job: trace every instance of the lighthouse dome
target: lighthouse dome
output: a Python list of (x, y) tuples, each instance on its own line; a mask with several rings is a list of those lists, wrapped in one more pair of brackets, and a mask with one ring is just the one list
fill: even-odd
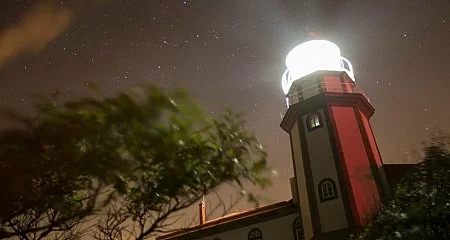
[(303, 43), (293, 48), (286, 56), (286, 64), (287, 68), (282, 77), (282, 87), (285, 94), (289, 92), (290, 87), (294, 81), (298, 80), (307, 75), (319, 70), (338, 71), (345, 71), (354, 82), (354, 78), (353, 69), (351, 63), (346, 59), (342, 57), (339, 47), (332, 42), (325, 40), (312, 40)]

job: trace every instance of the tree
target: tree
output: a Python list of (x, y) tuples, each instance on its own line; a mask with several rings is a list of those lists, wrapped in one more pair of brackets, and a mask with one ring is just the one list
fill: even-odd
[[(149, 86), (129, 94), (122, 93), (115, 97), (98, 99), (87, 98), (58, 105), (54, 99), (48, 99), (37, 107), (37, 118), (32, 118), (10, 111), (5, 115), (21, 123), (20, 127), (0, 131), (0, 200), (0, 238), (41, 239), (47, 238), (66, 239), (78, 239), (84, 234), (91, 234), (100, 239), (121, 239), (131, 235), (138, 239), (145, 239), (165, 229), (175, 213), (190, 206), (222, 183), (234, 183), (244, 192), (244, 180), (263, 187), (271, 182), (266, 176), (266, 153), (253, 135), (246, 130), (241, 116), (228, 111), (218, 120), (211, 120), (185, 91), (166, 92), (154, 86)], [(98, 220), (95, 230), (79, 228), (96, 216)], [(248, 193), (249, 200), (254, 200), (254, 196)]]
[(375, 216), (372, 222), (357, 239), (450, 239), (450, 154), (448, 146), (448, 142), (445, 137), (436, 137), (432, 143), (424, 149), (425, 157), (423, 161), (418, 164), (417, 168), (403, 179), (397, 187), (393, 199), (380, 210)]

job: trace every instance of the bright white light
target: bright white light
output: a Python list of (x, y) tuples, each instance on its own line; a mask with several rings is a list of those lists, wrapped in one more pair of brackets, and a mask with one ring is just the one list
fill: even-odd
[(288, 54), (286, 58), (286, 63), (287, 69), (282, 77), (282, 85), (284, 93), (287, 94), (293, 82), (309, 74), (319, 70), (338, 71), (345, 71), (354, 81), (354, 76), (351, 63), (346, 59), (342, 57), (338, 46), (330, 41), (322, 40), (313, 40), (301, 44), (292, 49)]

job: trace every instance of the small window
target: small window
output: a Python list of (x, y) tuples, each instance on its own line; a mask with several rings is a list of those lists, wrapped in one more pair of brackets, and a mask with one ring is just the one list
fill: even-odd
[(338, 197), (336, 185), (334, 181), (330, 178), (326, 178), (322, 180), (321, 180), (318, 187), (319, 194), (320, 200), (321, 202), (325, 202), (330, 200), (337, 199)]
[(320, 117), (319, 113), (313, 113), (308, 116), (307, 119), (308, 130), (310, 130), (310, 131), (318, 128), (322, 126), (321, 118)]
[(263, 236), (261, 230), (258, 228), (254, 228), (250, 230), (248, 234), (248, 240), (263, 240)]
[(293, 229), (294, 239), (297, 240), (302, 240), (303, 238), (303, 233), (302, 224), (299, 216), (294, 220), (293, 225)]

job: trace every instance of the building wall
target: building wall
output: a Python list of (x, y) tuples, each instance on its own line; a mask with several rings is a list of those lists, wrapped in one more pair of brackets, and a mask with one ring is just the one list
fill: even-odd
[(376, 208), (379, 204), (380, 201), (377, 187), (370, 164), (356, 117), (356, 113), (353, 107), (349, 107), (331, 106), (332, 112), (335, 119), (338, 137), (342, 150), (344, 158), (344, 165), (348, 172), (352, 194), (356, 204), (356, 208), (353, 211), (354, 215), (356, 210), (356, 214), (355, 219), (357, 224), (363, 224), (367, 221), (369, 216)]
[(382, 187), (382, 192), (386, 195), (385, 197), (391, 196), (390, 195), (390, 186), (384, 170), (383, 163), (377, 144), (375, 138), (372, 128), (369, 121), (368, 117), (364, 115), (361, 111), (358, 111), (359, 114), (364, 126), (364, 128), (367, 134), (368, 142), (369, 140), (371, 154), (373, 154), (374, 159), (378, 169), (377, 168), (380, 180), (380, 183), (378, 187)]
[(310, 206), (307, 193), (307, 186), (305, 176), (304, 166), (302, 154), (301, 150), (300, 135), (298, 124), (294, 124), (290, 134), (291, 140), (291, 144), (292, 152), (294, 160), (294, 166), (299, 196), (298, 197), (301, 206), (300, 210), (304, 228), (305, 239), (311, 239), (313, 236), (313, 231), (311, 215)]
[(307, 99), (312, 97), (318, 94), (320, 94), (320, 89), (318, 84), (320, 84), (320, 83), (319, 79), (312, 76), (313, 77), (308, 77), (308, 78), (304, 80), (299, 82), (298, 85), (302, 91), (303, 99)]
[(323, 79), (323, 83), (322, 83), (324, 87), (326, 92), (343, 92), (341, 81), (339, 76), (324, 76)]
[[(323, 233), (348, 227), (345, 211), (340, 189), (334, 157), (331, 145), (329, 131), (325, 122), (323, 122), (322, 127), (309, 131), (307, 127), (307, 115), (302, 116), (303, 126), (305, 134), (313, 181), (322, 231)], [(319, 200), (318, 186), (320, 181), (325, 178), (331, 178), (336, 184), (338, 194), (339, 194), (337, 199), (332, 200), (321, 203)], [(322, 121), (326, 121), (325, 120), (323, 108), (317, 111), (321, 116)]]
[(370, 125), (368, 118), (360, 111), (357, 112), (360, 114), (363, 124), (368, 136), (369, 142), (371, 147), (371, 151), (373, 152), (376, 163), (378, 167), (382, 167), (383, 163), (376, 144), (375, 138)]
[[(295, 231), (294, 226), (295, 226), (294, 222), (299, 216), (297, 213), (275, 219), (259, 223), (250, 225), (244, 227), (220, 233), (199, 239), (202, 240), (281, 240), (279, 239), (288, 240), (297, 240), (300, 238), (295, 238), (294, 235)], [(255, 229), (259, 229), (262, 235), (259, 239), (256, 233), (251, 236), (249, 236), (250, 231)], [(255, 231), (252, 232), (255, 233)]]

